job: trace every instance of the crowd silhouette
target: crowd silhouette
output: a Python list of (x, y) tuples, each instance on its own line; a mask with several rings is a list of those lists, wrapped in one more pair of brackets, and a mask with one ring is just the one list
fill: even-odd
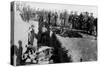
[(48, 24), (45, 26), (51, 26), (49, 25), (53, 26), (57, 26), (55, 27), (59, 26), (63, 28), (64, 27), (66, 27), (70, 29), (73, 29), (85, 31), (86, 33), (90, 35), (94, 35), (97, 36), (97, 24), (98, 18), (96, 17), (94, 17), (93, 13), (85, 12), (78, 13), (78, 11), (71, 11), (69, 14), (67, 10), (59, 11), (52, 11), (41, 9), (33, 9), (32, 11), (32, 9), (28, 7), (28, 8), (23, 7), (23, 9), (20, 15), (21, 15), (21, 16), (24, 21), (35, 20), (36, 20), (40, 23), (40, 26), (43, 26), (41, 24), (46, 23), (44, 24)]

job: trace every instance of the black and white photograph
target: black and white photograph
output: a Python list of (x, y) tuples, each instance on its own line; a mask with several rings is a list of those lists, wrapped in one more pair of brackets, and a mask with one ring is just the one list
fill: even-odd
[(74, 63), (79, 62), (77, 63), (86, 62), (97, 61), (98, 59), (98, 52), (97, 48), (98, 48), (97, 44), (98, 38), (98, 27), (97, 29), (98, 23), (98, 14), (97, 10), (98, 8), (97, 6), (87, 5), (83, 5), (65, 4), (47, 3), (36, 2), (20, 1), (13, 1), (15, 2), (11, 2), (11, 8), (10, 6), (11, 16), (11, 46), (10, 48), (11, 56), (10, 58), (11, 62), (10, 64), (15, 66), (28, 65), (33, 65), (50, 64), (69, 63)]

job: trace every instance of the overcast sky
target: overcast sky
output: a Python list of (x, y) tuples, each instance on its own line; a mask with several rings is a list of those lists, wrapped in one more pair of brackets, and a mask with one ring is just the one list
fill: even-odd
[[(72, 4), (74, 5), (68, 4), (58, 4), (50, 3), (46, 3), (32, 2), (22, 2), (24, 1), (20, 2), (21, 3), (24, 4), (29, 5), (33, 8), (37, 8), (51, 10), (61, 10), (62, 11), (66, 9), (68, 11), (78, 11), (78, 13), (82, 12), (86, 12), (86, 11), (90, 13), (92, 12), (96, 18), (98, 16), (97, 7), (96, 6), (92, 6), (88, 5), (90, 6), (83, 5), (85, 6), (81, 5), (76, 5)], [(19, 3), (19, 2), (18, 2), (18, 3)]]

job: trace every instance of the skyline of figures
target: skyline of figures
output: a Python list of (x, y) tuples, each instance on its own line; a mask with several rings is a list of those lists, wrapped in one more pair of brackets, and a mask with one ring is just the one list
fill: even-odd
[[(15, 6), (13, 9), (15, 9), (15, 25), (14, 30), (15, 28), (14, 37), (14, 46), (10, 48), (13, 50), (15, 50), (15, 52), (12, 52), (12, 59), (16, 56), (14, 63), (19, 66), (19, 65), (36, 64), (46, 64), (65, 63), (78, 62), (91, 61), (96, 61), (97, 59), (97, 32), (98, 34), (97, 27), (98, 17), (94, 17), (94, 13), (86, 11), (84, 11), (80, 12), (71, 10), (69, 11), (66, 9), (59, 11), (61, 10), (53, 10), (41, 9), (34, 7), (29, 3), (27, 5), (23, 3), (17, 2), (16, 1)], [(81, 7), (80, 10), (82, 9)], [(13, 63), (12, 64), (13, 66)]]
[(21, 15), (20, 13), (22, 19), (25, 21), (34, 20), (34, 19), (40, 21), (38, 22), (42, 22), (39, 24), (44, 23), (46, 23), (51, 25), (54, 26), (62, 26), (67, 27), (73, 29), (83, 30), (90, 34), (95, 35), (97, 35), (97, 21), (98, 21), (97, 17), (95, 17), (94, 18), (93, 13), (86, 12), (82, 12), (78, 14), (78, 11), (73, 11), (75, 12), (71, 11), (68, 15), (68, 11), (66, 10), (62, 11), (64, 12), (60, 12), (54, 11), (55, 12), (49, 11), (48, 11), (44, 9), (38, 10), (40, 9), (34, 10), (36, 9), (32, 10), (32, 8), (28, 7), (23, 7), (22, 11)]

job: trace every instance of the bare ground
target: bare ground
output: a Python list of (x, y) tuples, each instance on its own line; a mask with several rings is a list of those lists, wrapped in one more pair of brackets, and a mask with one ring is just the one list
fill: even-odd
[(85, 37), (81, 38), (73, 38), (65, 37), (65, 38), (58, 35), (57, 36), (59, 40), (62, 44), (62, 47), (67, 48), (65, 49), (69, 50), (69, 55), (71, 55), (73, 61), (77, 62), (81, 60), (79, 59), (82, 59), (82, 61), (96, 61), (97, 59), (97, 40), (94, 39), (94, 37), (88, 35), (88, 36), (84, 34), (81, 34)]

